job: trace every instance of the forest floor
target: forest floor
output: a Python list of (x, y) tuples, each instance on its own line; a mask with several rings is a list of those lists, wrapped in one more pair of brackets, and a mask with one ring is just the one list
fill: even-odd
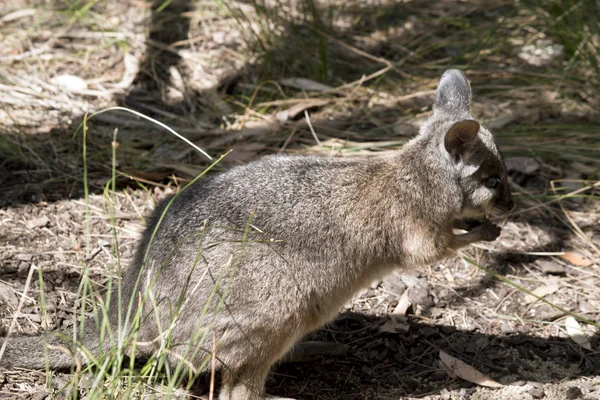
[[(90, 117), (106, 107), (121, 106), (139, 111), (168, 125), (216, 158), (231, 149), (216, 171), (275, 152), (361, 156), (400, 149), (429, 115), (436, 83), (444, 70), (455, 66), (465, 70), (474, 91), (473, 115), (493, 131), (504, 155), (517, 208), (496, 222), (503, 228), (498, 241), (465, 248), (464, 255), (493, 274), (457, 256), (411, 273), (393, 273), (360, 292), (335, 320), (307, 339), (336, 343), (346, 356), (326, 356), (278, 366), (268, 380), (269, 393), (301, 399), (600, 399), (600, 138), (600, 97), (597, 65), (580, 54), (598, 55), (598, 35), (574, 44), (560, 36), (559, 25), (581, 10), (574, 8), (560, 18), (532, 4), (500, 0), (449, 2), (353, 0), (318, 4), (316, 15), (302, 8), (313, 1), (296, 2), (173, 1), (163, 10), (142, 1), (72, 2), (17, 0), (0, 4), (0, 226), (0, 326), (5, 336), (14, 320), (11, 335), (72, 326), (73, 311), (81, 307), (78, 291), (84, 274), (101, 289), (110, 281), (116, 261), (127, 267), (147, 216), (158, 200), (179, 188), (211, 164), (205, 157), (152, 122), (116, 109)], [(45, 372), (0, 369), (0, 398), (44, 399), (69, 378), (69, 372), (53, 372), (48, 385)], [(459, 359), (498, 384), (496, 389), (479, 385), (473, 370), (448, 367), (444, 353)], [(580, 317), (580, 336), (567, 329), (571, 313)], [(534, 298), (505, 280), (542, 296), (547, 302)], [(85, 117), (87, 126), (85, 148), (80, 125)], [(112, 151), (116, 150), (114, 191)], [(38, 268), (43, 271), (43, 291), (38, 278)]]

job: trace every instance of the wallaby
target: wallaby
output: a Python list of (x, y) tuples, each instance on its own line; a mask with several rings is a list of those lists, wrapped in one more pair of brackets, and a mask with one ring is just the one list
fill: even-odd
[[(174, 198), (167, 198), (157, 207), (141, 240), (136, 257), (122, 278), (122, 304), (115, 303), (116, 295), (112, 296), (109, 315), (111, 329), (115, 332), (131, 299), (132, 315), (139, 311), (139, 323), (126, 326), (124, 335), (135, 338), (137, 356), (147, 356), (159, 350), (169, 336), (168, 360), (175, 365), (185, 358), (185, 365), (200, 372), (210, 370), (211, 349), (216, 348), (216, 367), (221, 377), (219, 400), (263, 400), (265, 381), (271, 366), (283, 357), (301, 338), (333, 318), (357, 291), (394, 269), (411, 270), (437, 262), (462, 247), (478, 241), (494, 241), (501, 232), (485, 215), (505, 213), (513, 207), (504, 164), (491, 133), (470, 117), (471, 91), (467, 78), (458, 70), (447, 70), (439, 82), (432, 115), (421, 128), (419, 134), (397, 151), (364, 158), (273, 155), (199, 180)], [(75, 360), (64, 349), (74, 345), (56, 335), (10, 338), (1, 365), (43, 369), (47, 360), (51, 368), (71, 367)], [(82, 344), (93, 354), (110, 349), (99, 345), (96, 324), (88, 322)], [(461, 235), (452, 233), (455, 227), (471, 229)]]

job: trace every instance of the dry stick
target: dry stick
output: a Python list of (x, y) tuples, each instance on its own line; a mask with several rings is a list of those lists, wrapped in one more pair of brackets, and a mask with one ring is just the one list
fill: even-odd
[(394, 67), (388, 64), (387, 66), (367, 76), (363, 76), (358, 80), (340, 86), (332, 90), (323, 91), (326, 93), (333, 91), (339, 91), (351, 87), (356, 86), (356, 88), (360, 87), (364, 82), (371, 80), (387, 72)]
[[(280, 106), (289, 105), (294, 105), (298, 103), (308, 102), (312, 102), (317, 100), (328, 101), (334, 101), (329, 98), (324, 98), (314, 97), (312, 98), (297, 98), (278, 100), (258, 103), (255, 107), (259, 108), (264, 107)], [(340, 100), (346, 100), (344, 99), (337, 99)]]
[(214, 396), (215, 377), (216, 363), (216, 333), (213, 329), (213, 345), (211, 357), (211, 372), (210, 383), (209, 396), (209, 400), (213, 400)]
[(26, 294), (29, 288), (31, 281), (33, 273), (37, 268), (34, 264), (32, 264), (29, 271), (20, 301), (14, 314), (13, 313), (13, 318), (10, 326), (6, 336), (0, 349), (0, 362), (1, 360), (7, 345), (9, 338), (13, 331), (17, 321), (18, 316), (24, 304), (26, 298), (27, 298)]
[(315, 140), (320, 147), (322, 145), (320, 141), (317, 136), (315, 131), (310, 120), (309, 114), (308, 114), (307, 110), (304, 110), (304, 114), (308, 125), (311, 132)]
[(115, 171), (119, 176), (123, 176), (126, 177), (131, 180), (138, 182), (163, 188), (167, 189), (170, 185), (163, 184), (149, 180), (142, 178), (136, 176), (130, 173), (128, 173), (124, 171), (117, 170)]
[(278, 153), (282, 153), (287, 147), (292, 138), (295, 134), (298, 128), (298, 125), (295, 125), (292, 130), (291, 132), (288, 136), (280, 150), (279, 149)]

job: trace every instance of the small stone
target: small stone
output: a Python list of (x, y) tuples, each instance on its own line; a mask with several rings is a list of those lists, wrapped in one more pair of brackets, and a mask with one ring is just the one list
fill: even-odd
[(513, 326), (510, 323), (506, 322), (502, 322), (501, 326), (500, 327), (501, 331), (506, 334), (513, 333), (515, 332), (515, 330)]
[(26, 224), (25, 224), (28, 229), (32, 229), (39, 228), (46, 226), (49, 222), (49, 218), (46, 216), (41, 216), (43, 217), (33, 219), (26, 222)]
[(30, 263), (26, 262), (20, 262), (19, 267), (18, 265), (17, 275), (22, 278), (26, 277), (28, 275), (31, 265)]
[(402, 280), (398, 272), (393, 272), (385, 277), (383, 280), (383, 285), (387, 291), (392, 293), (399, 297), (405, 291), (407, 287)]
[(433, 302), (429, 295), (429, 291), (423, 287), (416, 286), (414, 287), (409, 287), (407, 295), (408, 295), (408, 300), (414, 305), (420, 305), (425, 308), (433, 306)]
[(528, 393), (534, 398), (542, 398), (543, 395), (544, 397), (544, 390), (540, 388), (533, 388), (528, 391)]
[(579, 399), (579, 398), (583, 396), (583, 394), (581, 390), (577, 387), (576, 387), (572, 386), (574, 387), (569, 387), (566, 392), (566, 398), (569, 400)]
[(19, 253), (21, 254), (17, 254), (15, 258), (20, 261), (27, 261), (27, 262), (32, 260), (32, 256), (31, 254), (27, 254)]
[(564, 275), (565, 273), (565, 267), (559, 263), (547, 260), (538, 260), (537, 263), (540, 268), (545, 274), (558, 275)]

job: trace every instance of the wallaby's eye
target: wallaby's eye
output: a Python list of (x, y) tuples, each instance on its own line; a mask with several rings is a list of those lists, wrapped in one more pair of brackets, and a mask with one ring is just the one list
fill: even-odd
[(489, 177), (484, 180), (485, 187), (494, 188), (500, 183), (500, 179), (496, 177)]

